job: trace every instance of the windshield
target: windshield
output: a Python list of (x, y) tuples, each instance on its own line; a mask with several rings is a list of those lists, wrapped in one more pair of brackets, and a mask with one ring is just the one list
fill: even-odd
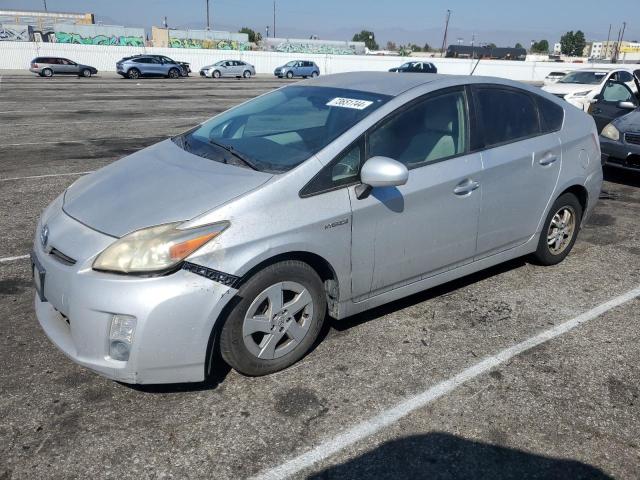
[(216, 66), (223, 65), (226, 61), (222, 60), (223, 61), (219, 61), (215, 63), (214, 62), (214, 66)]
[(305, 86), (290, 86), (264, 95), (223, 113), (186, 133), (174, 138), (174, 142), (180, 147), (196, 155), (216, 161), (235, 164), (271, 173), (280, 173), (290, 170), (310, 157), (385, 103), (391, 97), (354, 90)]
[(412, 66), (413, 65), (409, 62), (407, 63), (405, 63), (400, 66), (400, 68), (408, 68)]
[(290, 67), (295, 65), (298, 62), (296, 61), (291, 61), (287, 63), (284, 66)]
[(594, 72), (576, 71), (571, 73), (570, 73), (560, 80), (558, 83), (566, 83), (581, 84), (596, 85), (600, 83), (605, 79), (607, 72)]

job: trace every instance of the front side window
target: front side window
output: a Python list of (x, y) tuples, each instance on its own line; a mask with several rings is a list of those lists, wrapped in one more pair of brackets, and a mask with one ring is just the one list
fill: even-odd
[(603, 91), (603, 100), (606, 102), (610, 102), (614, 103), (631, 101), (635, 103), (634, 95), (628, 87), (622, 83), (612, 82), (608, 82)]
[(481, 87), (476, 89), (475, 96), (480, 112), (479, 122), (482, 126), (485, 146), (490, 147), (530, 137), (540, 133), (537, 109), (532, 98), (528, 93), (514, 90), (498, 88), (485, 88)]
[(612, 80), (624, 83), (627, 83), (633, 81), (633, 77), (632, 77), (631, 73), (625, 71), (621, 71), (616, 73), (612, 76)]
[(457, 90), (428, 98), (402, 111), (385, 122), (369, 135), (368, 157), (383, 156), (391, 158), (404, 164), (410, 169), (463, 153), (468, 150), (469, 133), (466, 108), (466, 98), (463, 90)]
[(290, 86), (264, 95), (221, 114), (187, 133), (174, 138), (175, 144), (192, 153), (216, 161), (250, 167), (261, 171), (280, 173), (290, 170), (312, 156), (389, 100), (388, 96), (353, 90), (322, 87)]

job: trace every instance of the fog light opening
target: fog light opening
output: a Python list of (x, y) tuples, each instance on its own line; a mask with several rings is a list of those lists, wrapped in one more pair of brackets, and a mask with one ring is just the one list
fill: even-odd
[(112, 359), (122, 361), (128, 361), (134, 336), (137, 321), (134, 316), (117, 314), (112, 316), (109, 338), (109, 354)]

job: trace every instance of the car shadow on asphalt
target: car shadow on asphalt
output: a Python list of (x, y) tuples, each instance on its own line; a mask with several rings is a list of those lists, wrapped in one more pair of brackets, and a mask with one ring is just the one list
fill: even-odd
[(605, 166), (603, 170), (604, 176), (604, 180), (610, 182), (624, 185), (632, 187), (640, 187), (640, 171), (636, 172), (628, 170), (624, 170), (616, 168), (611, 168)]
[(510, 480), (535, 479), (539, 480), (572, 479), (596, 480), (613, 478), (596, 467), (574, 460), (554, 458), (534, 454), (519, 450), (486, 443), (468, 440), (454, 435), (438, 432), (409, 436), (384, 443), (374, 449), (344, 463), (329, 467), (320, 472), (307, 476), (307, 480), (370, 479), (415, 479), (448, 480), (458, 479), (475, 480), (485, 479)]
[[(367, 322), (395, 312), (432, 299), (438, 297), (449, 295), (460, 289), (483, 280), (502, 274), (515, 269), (520, 268), (527, 264), (525, 257), (520, 257), (489, 268), (446, 283), (401, 299), (383, 305), (342, 320), (337, 320), (329, 318), (327, 323), (330, 328), (341, 332)], [(329, 327), (323, 331), (322, 338), (326, 337), (329, 332)]]

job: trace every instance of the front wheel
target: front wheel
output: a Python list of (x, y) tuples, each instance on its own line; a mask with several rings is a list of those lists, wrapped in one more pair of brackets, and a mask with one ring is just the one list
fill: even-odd
[(251, 72), (247, 70), (246, 69), (243, 73), (243, 77), (246, 79), (251, 77)]
[(140, 76), (140, 72), (138, 69), (134, 68), (133, 68), (128, 71), (127, 76), (130, 79), (138, 79)]
[(267, 267), (248, 280), (239, 290), (237, 294), (238, 301), (228, 316), (220, 332), (220, 352), (224, 360), (232, 367), (240, 373), (251, 376), (258, 376), (276, 372), (286, 368), (298, 361), (309, 351), (320, 333), (326, 313), (326, 300), (322, 282), (317, 273), (308, 265), (299, 261), (283, 261)]
[(582, 206), (576, 196), (571, 193), (565, 193), (556, 200), (549, 212), (541, 232), (537, 249), (533, 256), (537, 263), (547, 266), (559, 263), (569, 254), (576, 240), (582, 218), (583, 211)]
[(216, 79), (220, 78), (221, 76), (221, 72), (217, 70), (216, 70), (212, 73), (212, 77)]
[(316, 71), (312, 72), (312, 78), (314, 78), (318, 77), (319, 73), (318, 75), (318, 72), (314, 72)]
[(81, 76), (87, 78), (91, 77), (92, 73), (91, 74), (91, 70), (87, 69), (83, 69), (81, 72)]
[(168, 73), (168, 77), (172, 79), (178, 79), (180, 76), (180, 72), (175, 68), (171, 68)]
[(286, 76), (288, 79), (292, 79), (293, 78), (293, 74), (290, 70), (289, 72), (287, 72)]

